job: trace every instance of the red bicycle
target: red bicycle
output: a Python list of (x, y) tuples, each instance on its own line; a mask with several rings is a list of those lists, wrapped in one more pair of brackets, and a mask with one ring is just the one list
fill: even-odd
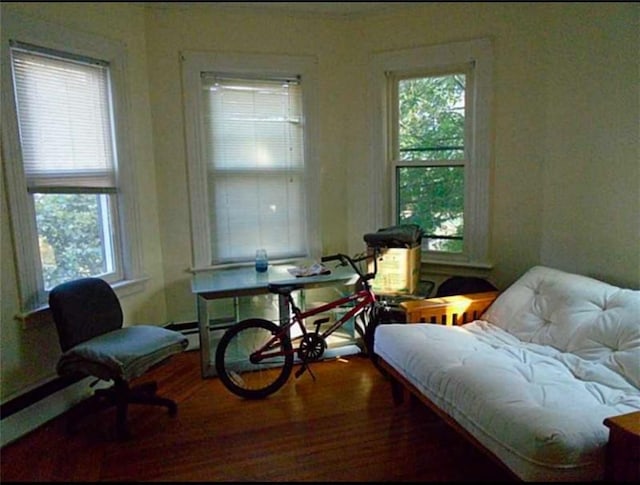
[[(265, 398), (280, 389), (288, 380), (295, 362), (302, 364), (294, 376), (300, 377), (307, 369), (315, 380), (309, 364), (322, 358), (327, 346), (327, 338), (352, 318), (355, 328), (364, 343), (367, 354), (373, 359), (373, 336), (375, 328), (382, 318), (387, 305), (377, 300), (369, 282), (376, 275), (378, 251), (374, 249), (370, 254), (352, 258), (341, 253), (321, 258), (322, 263), (339, 261), (341, 265), (349, 264), (359, 276), (352, 293), (315, 308), (302, 311), (295, 303), (292, 292), (302, 289), (302, 285), (290, 284), (269, 284), (269, 291), (285, 297), (291, 309), (291, 317), (285, 324), (277, 325), (271, 321), (259, 318), (252, 318), (239, 322), (227, 330), (218, 344), (215, 362), (218, 376), (228, 390), (241, 397), (251, 399)], [(325, 330), (321, 332), (320, 325), (329, 322), (329, 318), (315, 320), (315, 329), (307, 329), (305, 319), (340, 307), (348, 307), (348, 311)], [(360, 270), (359, 263), (373, 258), (373, 272), (368, 273)], [(296, 325), (300, 331), (300, 336), (291, 339), (291, 330)]]

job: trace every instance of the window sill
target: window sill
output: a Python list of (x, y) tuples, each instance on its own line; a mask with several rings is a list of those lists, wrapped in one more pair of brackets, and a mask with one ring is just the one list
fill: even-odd
[[(188, 269), (187, 271), (193, 274), (210, 271), (231, 269), (243, 267), (253, 267), (256, 263), (252, 260), (247, 262), (230, 263), (206, 266), (194, 267)], [(301, 264), (306, 261), (310, 261), (310, 258), (298, 257), (300, 258), (290, 258), (274, 260), (269, 260), (268, 264), (274, 266), (288, 264), (296, 265)]]
[(460, 273), (462, 271), (480, 275), (485, 275), (494, 267), (493, 263), (489, 262), (450, 261), (446, 261), (434, 259), (424, 258), (421, 261), (422, 273), (448, 275)]
[(35, 309), (25, 311), (17, 313), (14, 318), (22, 324), (23, 328), (44, 324), (52, 321), (48, 305), (44, 305)]
[(125, 280), (117, 282), (111, 285), (114, 290), (119, 298), (120, 298), (143, 291), (149, 278), (148, 276), (138, 277), (139, 278), (133, 279)]
[[(48, 305), (43, 305), (34, 309), (23, 311), (18, 313), (13, 317), (21, 324), (23, 328), (27, 328), (46, 324), (53, 323)], [(119, 299), (144, 290), (148, 276), (134, 279), (117, 282), (112, 287)]]

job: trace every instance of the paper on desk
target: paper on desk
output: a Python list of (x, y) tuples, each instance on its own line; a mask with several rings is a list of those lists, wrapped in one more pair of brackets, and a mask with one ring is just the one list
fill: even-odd
[(326, 274), (330, 274), (331, 272), (329, 269), (320, 263), (315, 263), (310, 266), (297, 266), (292, 268), (288, 268), (289, 273), (297, 277), (305, 277)]

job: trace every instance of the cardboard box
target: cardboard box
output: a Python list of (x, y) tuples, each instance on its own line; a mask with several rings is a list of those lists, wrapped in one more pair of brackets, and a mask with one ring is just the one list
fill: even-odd
[[(387, 295), (397, 295), (412, 294), (417, 291), (420, 280), (421, 246), (417, 245), (411, 248), (389, 248), (382, 251), (377, 259), (377, 271), (375, 279), (371, 280), (372, 288), (375, 293)], [(373, 261), (369, 261), (368, 266), (368, 272), (373, 271)]]

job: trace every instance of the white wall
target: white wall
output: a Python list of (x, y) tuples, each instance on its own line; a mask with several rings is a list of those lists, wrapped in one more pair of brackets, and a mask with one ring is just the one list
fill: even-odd
[(204, 6), (186, 9), (159, 9), (151, 11), (147, 19), (147, 40), (151, 98), (158, 183), (161, 237), (164, 254), (169, 255), (164, 262), (167, 302), (171, 318), (177, 321), (195, 321), (194, 299), (189, 298), (190, 284), (188, 269), (192, 266), (191, 244), (189, 238), (189, 204), (187, 188), (187, 168), (182, 99), (180, 52), (186, 50), (302, 55), (317, 56), (320, 96), (320, 136), (319, 157), (322, 161), (320, 186), (321, 200), (321, 232), (325, 249), (336, 250), (345, 247), (347, 229), (346, 192), (345, 174), (350, 162), (346, 156), (344, 129), (345, 107), (349, 93), (342, 91), (342, 66), (345, 49), (342, 22), (329, 19), (304, 15), (300, 17), (265, 13), (248, 15), (245, 11), (221, 11)]
[[(375, 52), (484, 37), (491, 38), (495, 50), (494, 139), (492, 211), (492, 256), (496, 267), (487, 274), (499, 287), (509, 283), (534, 263), (542, 263), (603, 278), (615, 284), (637, 285), (640, 280), (638, 238), (637, 111), (628, 110), (624, 118), (611, 119), (620, 102), (637, 100), (637, 4), (615, 4), (417, 3), (405, 9), (353, 19), (251, 13), (210, 8), (154, 10), (147, 19), (148, 55), (152, 75), (151, 90), (164, 252), (176, 256), (164, 262), (168, 304), (172, 318), (181, 321), (195, 318), (192, 302), (187, 300), (190, 257), (188, 234), (188, 195), (174, 187), (187, 184), (178, 53), (184, 49), (317, 55), (319, 62), (321, 110), (320, 142), (323, 244), (327, 253), (337, 249), (353, 252), (362, 249), (362, 234), (375, 230), (368, 202), (371, 134), (368, 85), (369, 57)], [(608, 144), (616, 153), (620, 176), (608, 174), (610, 163), (588, 156), (593, 152), (582, 146), (577, 160), (567, 158), (567, 145), (554, 140), (598, 140), (591, 118), (574, 113), (574, 96), (593, 97), (592, 115), (599, 117), (601, 127), (615, 121)], [(610, 224), (609, 218), (597, 217), (587, 226), (568, 223), (567, 213), (580, 220), (613, 210), (625, 235), (624, 241), (613, 242), (599, 228)], [(600, 190), (603, 180), (618, 180), (629, 185), (622, 195), (587, 198), (582, 194)], [(556, 187), (562, 166), (581, 172), (583, 181), (579, 194), (567, 189), (565, 180)], [(627, 263), (611, 266), (611, 243)], [(589, 87), (614, 83), (617, 90), (594, 92)], [(588, 81), (575, 77), (567, 84), (566, 74), (575, 71), (589, 76)], [(619, 67), (614, 61), (626, 52), (630, 61)], [(590, 67), (606, 58), (611, 69)], [(566, 249), (556, 247), (571, 242)]]
[[(544, 129), (544, 112), (540, 102), (545, 96), (541, 66), (546, 62), (543, 53), (544, 43), (539, 34), (543, 21), (540, 8), (523, 4), (483, 3), (430, 3), (389, 16), (365, 19), (356, 23), (351, 30), (352, 41), (348, 45), (358, 45), (358, 72), (366, 71), (369, 53), (480, 38), (489, 38), (494, 50), (492, 197), (491, 251), (495, 269), (487, 275), (477, 271), (468, 273), (488, 277), (500, 286), (512, 281), (519, 274), (538, 261), (541, 233), (542, 194), (539, 188), (542, 182), (543, 148), (540, 143)], [(366, 80), (361, 75), (352, 79), (350, 91), (359, 94), (352, 100), (351, 111), (360, 115), (351, 128), (350, 149), (357, 166), (350, 168), (355, 172), (365, 170), (368, 165), (367, 148), (371, 138), (369, 123), (366, 114), (369, 101), (356, 87)], [(350, 211), (361, 210), (365, 194), (359, 193), (350, 196)], [(426, 267), (422, 269), (430, 279), (438, 280), (437, 269)], [(362, 213), (350, 219), (353, 223), (365, 220)], [(357, 228), (355, 237), (366, 230), (362, 222)]]
[[(370, 189), (365, 173), (369, 169), (371, 134), (367, 81), (369, 60), (374, 52), (485, 37), (492, 39), (494, 51), (494, 94), (491, 252), (495, 267), (487, 276), (502, 288), (534, 264), (544, 264), (597, 277), (619, 285), (640, 288), (640, 213), (639, 60), (640, 5), (632, 3), (418, 3), (398, 11), (352, 19), (313, 15), (277, 14), (222, 10), (210, 5), (153, 9), (125, 3), (2, 3), (0, 9), (14, 8), (30, 15), (127, 42), (129, 57), (128, 73), (144, 240), (144, 266), (150, 280), (147, 291), (124, 299), (125, 318), (130, 321), (194, 321), (197, 313), (189, 287), (191, 252), (179, 52), (186, 50), (313, 55), (318, 58), (320, 95), (321, 231), (325, 252), (362, 250), (362, 234), (374, 230), (368, 204)], [(1, 384), (2, 402), (53, 376), (59, 349), (52, 324), (24, 329), (12, 318), (19, 309), (8, 213), (3, 191), (0, 211), (1, 273)]]
[(597, 6), (555, 4), (545, 11), (545, 21), (550, 27), (545, 40), (546, 70), (545, 123), (542, 143), (544, 147), (542, 238), (540, 250), (540, 262), (571, 271), (580, 272), (619, 284), (638, 287), (640, 275), (640, 75), (638, 63), (640, 47), (639, 5), (598, 4)]

